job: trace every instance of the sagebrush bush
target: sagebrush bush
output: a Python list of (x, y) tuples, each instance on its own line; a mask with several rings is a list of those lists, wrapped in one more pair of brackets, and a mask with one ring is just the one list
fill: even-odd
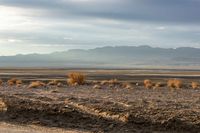
[(192, 82), (191, 85), (193, 89), (198, 89), (199, 87), (199, 83), (197, 82)]
[(46, 85), (52, 85), (53, 86), (58, 84), (60, 82), (57, 80), (53, 80), (51, 81)]
[(29, 88), (35, 88), (42, 87), (46, 86), (46, 84), (40, 81), (34, 81), (33, 83), (32, 81), (28, 87)]
[(150, 89), (154, 86), (153, 82), (151, 80), (147, 79), (145, 81), (144, 79), (144, 84), (145, 88)]
[(122, 87), (125, 89), (132, 89), (133, 88), (131, 84), (127, 82), (126, 82), (122, 84)]
[(110, 80), (106, 80), (100, 81), (102, 82), (99, 84), (103, 85), (107, 85), (105, 84), (110, 85), (115, 85), (119, 83), (120, 82), (116, 79), (111, 79)]
[(155, 84), (153, 88), (156, 89), (161, 88), (159, 87), (164, 87), (164, 84), (160, 82), (159, 82), (155, 83)]
[(117, 84), (118, 82), (118, 80), (116, 79), (112, 79), (107, 82), (110, 84)]
[(22, 80), (16, 79), (17, 78), (13, 78), (9, 80), (8, 79), (7, 83), (9, 86), (18, 85), (18, 86), (23, 84)]
[(170, 88), (174, 88), (179, 89), (183, 86), (183, 82), (181, 80), (175, 79), (170, 79), (169, 81), (168, 79), (167, 86)]
[(22, 80), (16, 80), (16, 85), (23, 84)]
[(69, 73), (68, 76), (68, 77), (67, 81), (68, 85), (72, 86), (81, 85), (85, 84), (85, 75), (81, 74), (83, 73), (74, 72), (73, 73)]
[(7, 84), (10, 86), (12, 86), (16, 84), (17, 79), (15, 78), (13, 78), (9, 80), (8, 79)]

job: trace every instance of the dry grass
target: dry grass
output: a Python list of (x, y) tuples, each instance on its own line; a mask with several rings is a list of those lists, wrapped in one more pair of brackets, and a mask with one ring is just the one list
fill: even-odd
[(30, 88), (35, 88), (44, 87), (46, 84), (40, 81), (34, 81), (36, 82), (31, 82), (31, 84), (27, 87)]
[(15, 85), (19, 87), (20, 86), (23, 84), (22, 80), (16, 79), (17, 78), (13, 78), (9, 80), (8, 79), (7, 83), (10, 87), (11, 86)]
[(192, 82), (191, 85), (193, 89), (198, 89), (200, 85), (199, 84), (198, 82)]
[(16, 80), (16, 85), (20, 85), (24, 83), (23, 82), (22, 80)]
[(157, 89), (161, 87), (164, 87), (165, 85), (163, 83), (159, 82), (155, 84), (153, 88), (153, 89)]
[(49, 86), (53, 86), (62, 87), (64, 85), (58, 80), (54, 80), (50, 81), (47, 85)]
[(118, 80), (116, 79), (112, 79), (108, 81), (109, 84), (113, 84), (113, 85), (118, 83)]
[(68, 85), (72, 86), (81, 85), (85, 84), (85, 75), (84, 75), (80, 73), (74, 72), (69, 74), (68, 73), (68, 77), (67, 81)]
[(115, 85), (119, 83), (120, 82), (116, 79), (111, 79), (109, 80), (104, 80), (99, 83), (102, 85), (107, 85), (105, 84), (111, 85)]
[(133, 87), (130, 83), (126, 82), (122, 84), (122, 87), (125, 89), (132, 89)]
[(16, 84), (17, 79), (13, 78), (9, 80), (8, 79), (7, 84), (10, 86), (12, 86)]
[(175, 79), (172, 79), (168, 80), (167, 86), (170, 88), (174, 88), (179, 89), (183, 87), (183, 82), (181, 80)]
[(153, 88), (154, 85), (152, 81), (148, 79), (146, 79), (145, 81), (144, 79), (144, 84), (145, 88), (149, 89)]
[(57, 80), (53, 80), (51, 81), (46, 85), (50, 86), (48, 85), (52, 86), (50, 85), (54, 86), (58, 86), (56, 85), (60, 82)]
[(93, 89), (101, 89), (101, 86), (96, 84), (96, 85), (93, 86)]

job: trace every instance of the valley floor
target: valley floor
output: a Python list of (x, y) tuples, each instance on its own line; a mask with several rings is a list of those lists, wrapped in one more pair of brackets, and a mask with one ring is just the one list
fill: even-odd
[[(33, 131), (37, 133), (44, 132), (53, 133), (57, 131), (65, 133), (93, 132), (104, 133), (131, 133), (138, 132), (177, 133), (181, 132), (185, 133), (192, 132), (196, 133), (200, 131), (200, 89), (193, 89), (188, 85), (192, 81), (199, 81), (199, 71), (189, 71), (181, 72), (177, 71), (169, 73), (172, 75), (166, 75), (167, 72), (159, 71), (159, 76), (152, 72), (144, 72), (142, 76), (138, 75), (143, 72), (138, 70), (128, 74), (128, 71), (118, 71), (118, 73), (111, 71), (110, 72), (103, 70), (96, 73), (92, 71), (87, 71), (87, 76), (89, 77), (88, 84), (74, 87), (67, 86), (65, 83), (66, 81), (60, 70), (60, 74), (57, 74), (52, 71), (47, 70), (46, 74), (43, 73), (39, 74), (38, 70), (34, 70), (32, 77), (28, 77), (25, 73), (20, 76), (16, 70), (15, 73), (15, 77), (25, 80), (22, 86), (18, 87), (14, 86), (8, 86), (5, 82), (0, 88), (0, 127), (4, 133), (15, 133), (20, 131), (26, 133)], [(168, 78), (179, 78), (184, 81), (184, 85), (181, 89), (175, 90), (171, 90), (165, 86), (154, 89), (145, 89), (142, 83), (144, 79), (149, 78), (154, 81), (166, 83)], [(62, 87), (50, 86), (32, 89), (28, 88), (30, 80), (41, 80), (45, 82), (57, 78), (62, 80), (64, 85)], [(94, 80), (102, 80), (105, 79), (110, 79), (118, 77), (123, 79), (118, 83), (113, 85), (107, 84), (102, 85), (98, 82), (90, 82)], [(126, 82), (131, 80), (132, 88), (126, 89), (122, 86), (122, 82)], [(1, 75), (4, 81), (14, 76), (10, 73), (5, 73)], [(94, 85), (100, 85), (100, 89), (94, 88)], [(107, 72), (108, 77), (105, 76)]]

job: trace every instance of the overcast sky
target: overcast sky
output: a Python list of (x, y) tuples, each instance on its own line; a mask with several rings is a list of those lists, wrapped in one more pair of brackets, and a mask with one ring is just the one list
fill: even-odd
[(34, 53), (47, 53), (55, 51), (65, 51), (69, 49), (86, 49), (105, 46), (121, 46), (126, 45), (130, 46), (147, 45), (155, 47), (172, 47), (172, 48), (185, 46), (194, 47), (200, 47), (200, 0), (0, 0), (0, 55), (8, 55)]

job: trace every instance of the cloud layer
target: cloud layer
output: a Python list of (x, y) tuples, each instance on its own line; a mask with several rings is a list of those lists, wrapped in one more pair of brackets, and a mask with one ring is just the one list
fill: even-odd
[(200, 47), (200, 1), (198, 0), (119, 0), (0, 0), (0, 45), (1, 47), (0, 54), (4, 55), (22, 53), (30, 53), (37, 52), (41, 53), (48, 52), (65, 50), (73, 48), (85, 48), (85, 49), (104, 46), (127, 45), (149, 45), (163, 47), (172, 47), (187, 46)]

